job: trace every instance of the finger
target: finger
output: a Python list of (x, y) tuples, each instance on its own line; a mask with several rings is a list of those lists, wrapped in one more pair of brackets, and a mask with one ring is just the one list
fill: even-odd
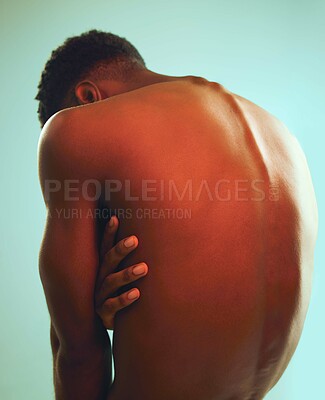
[(96, 296), (96, 303), (100, 304), (104, 303), (107, 298), (114, 296), (118, 289), (147, 275), (148, 271), (148, 267), (146, 263), (143, 262), (124, 269), (121, 271), (114, 273), (108, 275), (103, 282)]
[(113, 329), (114, 323), (114, 319), (117, 312), (126, 307), (130, 305), (137, 300), (140, 296), (140, 292), (136, 287), (116, 297), (107, 299), (100, 308), (97, 309), (97, 313), (101, 318), (106, 329)]
[(106, 253), (112, 248), (114, 244), (115, 238), (119, 223), (118, 218), (114, 215), (113, 215), (108, 222), (105, 227), (103, 238), (100, 251), (101, 258), (103, 258)]
[(103, 259), (99, 272), (99, 276), (98, 281), (99, 285), (101, 285), (106, 276), (113, 272), (117, 267), (122, 260), (132, 251), (138, 246), (138, 240), (136, 236), (132, 235), (120, 241), (112, 248), (106, 253)]

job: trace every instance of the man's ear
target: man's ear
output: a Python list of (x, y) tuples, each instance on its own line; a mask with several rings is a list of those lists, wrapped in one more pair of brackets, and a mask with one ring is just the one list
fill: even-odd
[(102, 97), (99, 89), (96, 84), (91, 81), (87, 80), (81, 82), (79, 82), (75, 88), (75, 95), (80, 105), (85, 104), (92, 103), (97, 101), (102, 100)]

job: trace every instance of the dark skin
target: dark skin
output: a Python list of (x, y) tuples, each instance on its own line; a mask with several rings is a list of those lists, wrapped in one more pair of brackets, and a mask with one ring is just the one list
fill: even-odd
[[(97, 202), (82, 198), (71, 202), (66, 202), (63, 190), (46, 199), (46, 182), (53, 178), (62, 184), (71, 178), (82, 183), (86, 176), (78, 168), (90, 164), (87, 156), (79, 161), (74, 157), (74, 150), (70, 151), (62, 142), (73, 144), (74, 140), (68, 132), (70, 126), (55, 116), (43, 129), (40, 141), (39, 152), (40, 180), (48, 211), (48, 215), (40, 255), (40, 274), (51, 318), (51, 340), (53, 355), (55, 395), (57, 399), (104, 399), (108, 394), (112, 379), (111, 362), (111, 345), (105, 326), (99, 316), (100, 312), (108, 327), (112, 327), (112, 316), (121, 306), (135, 301), (135, 299), (126, 299), (127, 294), (99, 305), (93, 300), (101, 298), (95, 295), (98, 270), (101, 260), (98, 250), (100, 246), (100, 238), (96, 219), (84, 217), (74, 220), (74, 218), (62, 219), (57, 211), (67, 212), (73, 209), (77, 209), (84, 214), (97, 208)], [(78, 83), (75, 88), (75, 94), (79, 105), (95, 102), (146, 86), (161, 82), (178, 80), (178, 77), (168, 77), (145, 70), (141, 70), (129, 81), (103, 81), (99, 86), (90, 79)], [(81, 132), (80, 128), (75, 127), (74, 133)], [(65, 139), (61, 142), (60, 135), (65, 135)], [(77, 104), (65, 104), (66, 108)], [(93, 179), (97, 175), (89, 171)], [(129, 265), (139, 264), (140, 260)], [(131, 232), (123, 237), (132, 236)]]
[(118, 228), (118, 217), (112, 216), (110, 220), (106, 225), (100, 251), (101, 259), (101, 263), (98, 274), (96, 284), (95, 299), (96, 311), (102, 320), (102, 322), (106, 329), (114, 330), (114, 319), (118, 311), (130, 305), (140, 297), (140, 291), (136, 288), (127, 291), (117, 296), (116, 292), (125, 286), (142, 278), (148, 273), (148, 268), (147, 264), (143, 262), (127, 267), (120, 271), (115, 272), (121, 261), (131, 252), (135, 250), (138, 244), (138, 239), (134, 236), (130, 237), (133, 243), (129, 248), (124, 245), (126, 238), (115, 244), (115, 239)]
[[(283, 373), (298, 343), (309, 302), (314, 248), (317, 229), (317, 209), (308, 167), (300, 146), (283, 124), (264, 110), (220, 85), (198, 77), (168, 77), (145, 70), (128, 82), (83, 80), (76, 85), (75, 93), (83, 107), (74, 107), (57, 113), (44, 127), (40, 143), (40, 178), (44, 195), (48, 181), (74, 182), (73, 193), (82, 193), (84, 182), (95, 179), (103, 188), (106, 181), (132, 182), (132, 201), (126, 189), (113, 191), (111, 196), (100, 200), (107, 209), (129, 209), (132, 217), (118, 220), (117, 247), (110, 251), (111, 240), (99, 255), (101, 238), (96, 219), (86, 217), (97, 209), (99, 200), (91, 196), (74, 196), (67, 202), (65, 190), (54, 190), (46, 201), (48, 217), (40, 255), (40, 273), (51, 318), (56, 399), (62, 400), (198, 400), (261, 400)], [(146, 279), (133, 280), (132, 272), (119, 272), (144, 262), (151, 268)], [(161, 217), (158, 209), (189, 209), (192, 216), (188, 219)], [(115, 378), (112, 385), (111, 366), (112, 358), (111, 345), (104, 325), (114, 327), (114, 352)], [(126, 250), (124, 240), (133, 236), (140, 239), (136, 251)], [(128, 307), (125, 297), (132, 288), (142, 295)], [(168, 186), (162, 195), (160, 182), (167, 185), (171, 182), (178, 188), (178, 195), (169, 196)], [(80, 218), (60, 218), (58, 211), (68, 212), (71, 208), (79, 211)], [(276, 202), (268, 196), (275, 185), (280, 194)], [(193, 186), (193, 199), (188, 192), (181, 195), (189, 180)], [(126, 286), (122, 284), (127, 275), (133, 281)], [(262, 183), (256, 191), (256, 181)]]

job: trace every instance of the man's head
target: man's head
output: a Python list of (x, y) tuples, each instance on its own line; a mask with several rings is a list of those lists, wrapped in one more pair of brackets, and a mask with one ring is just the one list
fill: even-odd
[(105, 80), (127, 81), (132, 79), (133, 74), (137, 71), (146, 69), (145, 62), (134, 46), (124, 38), (118, 36), (111, 33), (95, 30), (91, 30), (78, 36), (70, 37), (59, 47), (53, 51), (43, 70), (35, 99), (39, 101), (38, 114), (41, 126), (55, 113), (61, 109), (87, 103), (93, 102), (106, 97), (94, 82)]

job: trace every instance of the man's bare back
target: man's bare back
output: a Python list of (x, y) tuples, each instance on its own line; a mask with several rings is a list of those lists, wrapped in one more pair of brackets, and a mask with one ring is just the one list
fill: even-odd
[(120, 311), (115, 320), (114, 344), (115, 379), (107, 400), (167, 400), (195, 399), (244, 400), (261, 399), (276, 382), (286, 368), (299, 339), (309, 300), (317, 217), (315, 199), (307, 165), (300, 147), (281, 122), (254, 104), (229, 92), (220, 85), (201, 78), (192, 77), (174, 81), (155, 84), (115, 96), (97, 103), (62, 111), (54, 117), (52, 124), (63, 124), (69, 130), (57, 138), (71, 155), (71, 179), (95, 179), (101, 183), (101, 204), (119, 214), (120, 222), (119, 239), (134, 233), (140, 239), (139, 247), (121, 266), (145, 260), (151, 268), (147, 278), (133, 285), (141, 290), (141, 298), (130, 307)]

